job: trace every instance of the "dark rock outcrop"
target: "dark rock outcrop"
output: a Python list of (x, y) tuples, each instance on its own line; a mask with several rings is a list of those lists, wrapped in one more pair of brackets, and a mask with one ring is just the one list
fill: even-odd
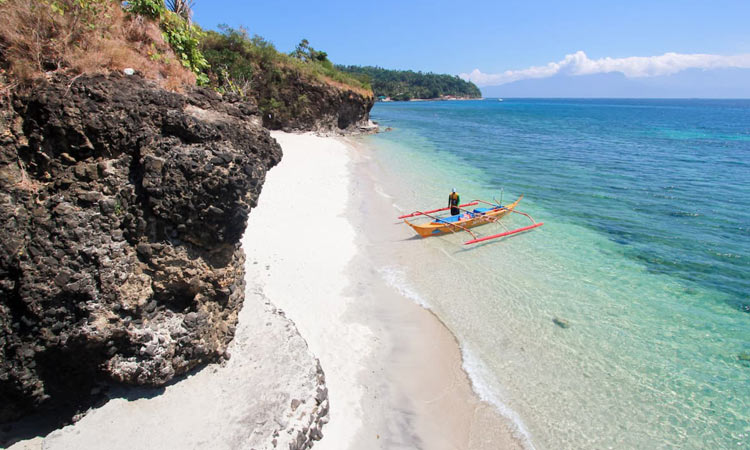
[(44, 404), (75, 403), (88, 394), (95, 380), (103, 379), (135, 384), (160, 385), (202, 363), (220, 359), (233, 335), (239, 309), (244, 297), (244, 257), (239, 244), (250, 208), (255, 207), (267, 170), (279, 162), (282, 150), (262, 126), (256, 104), (220, 97), (211, 91), (195, 90), (183, 95), (165, 91), (136, 76), (109, 75), (54, 80), (0, 103), (0, 316), (0, 422), (11, 420)]

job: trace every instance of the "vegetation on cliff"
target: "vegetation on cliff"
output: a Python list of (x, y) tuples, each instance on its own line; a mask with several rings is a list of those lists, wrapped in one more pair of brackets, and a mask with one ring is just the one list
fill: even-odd
[[(74, 74), (95, 73), (132, 67), (145, 70), (148, 78), (167, 78), (174, 75), (183, 84), (208, 84), (210, 74), (214, 86), (220, 90), (245, 94), (251, 87), (253, 80), (268, 79), (270, 83), (285, 83), (277, 73), (287, 67), (295, 70), (299, 75), (315, 81), (337, 84), (365, 93), (370, 90), (369, 85), (336, 69), (324, 52), (313, 49), (304, 39), (290, 55), (277, 51), (273, 44), (259, 36), (249, 37), (247, 31), (221, 27), (222, 32), (204, 31), (190, 20), (190, 4), (179, 0), (168, 1), (169, 9), (163, 0), (132, 0), (125, 2), (110, 0), (0, 0), (0, 67), (9, 73), (11, 78), (29, 80), (52, 71), (67, 70)], [(181, 67), (190, 70), (196, 79), (179, 72)], [(201, 49), (209, 53), (207, 59)]]
[(30, 82), (51, 73), (91, 74), (135, 68), (144, 76), (172, 89), (194, 84), (203, 68), (195, 54), (185, 53), (197, 48), (198, 29), (187, 24), (183, 18), (165, 9), (162, 2), (154, 0), (139, 0), (127, 2), (124, 10), (120, 1), (106, 0), (0, 0), (0, 68), (5, 73), (0, 83), (7, 85)]
[(352, 76), (337, 70), (328, 58), (326, 53), (312, 48), (307, 40), (302, 40), (293, 52), (286, 54), (278, 51), (272, 43), (257, 35), (251, 37), (244, 28), (236, 29), (221, 25), (220, 32), (208, 31), (201, 44), (201, 48), (209, 64), (208, 72), (211, 84), (221, 92), (234, 92), (243, 96), (247, 95), (255, 99), (264, 115), (264, 124), (272, 128), (281, 128), (281, 124), (306, 123), (313, 117), (304, 118), (315, 114), (326, 107), (320, 103), (322, 91), (334, 89), (338, 91), (349, 92), (348, 97), (355, 96), (357, 101), (366, 104), (371, 102), (373, 95), (369, 85)]
[(157, 22), (163, 32), (163, 36), (169, 44), (183, 66), (189, 69), (196, 75), (198, 85), (207, 85), (208, 79), (205, 73), (209, 66), (199, 49), (200, 40), (203, 36), (202, 30), (191, 22), (190, 17), (191, 12), (190, 7), (185, 1), (177, 0), (167, 1), (171, 9), (167, 9), (163, 0), (131, 0), (126, 3), (126, 8), (129, 12), (141, 15)]
[[(294, 69), (302, 76), (322, 82), (328, 81), (342, 84), (354, 89), (366, 92), (370, 90), (369, 84), (336, 69), (328, 59), (326, 53), (313, 49), (305, 38), (290, 54), (279, 52), (272, 43), (257, 35), (251, 37), (245, 28), (235, 29), (220, 24), (220, 32), (208, 31), (201, 44), (203, 52), (209, 62), (209, 69), (214, 83), (221, 90), (231, 90), (239, 93), (250, 88), (254, 82), (269, 78), (273, 79), (276, 71), (285, 67)], [(284, 80), (272, 80), (280, 83)]]
[(366, 122), (374, 97), (368, 84), (337, 69), (323, 51), (316, 50), (304, 39), (291, 54), (281, 53), (268, 41), (256, 35), (252, 37), (243, 29), (221, 28), (221, 32), (205, 31), (191, 21), (191, 0), (130, 0), (123, 2), (112, 0), (0, 0), (0, 89), (17, 84), (25, 84), (57, 74), (74, 75), (104, 73), (129, 68), (171, 90), (180, 90), (193, 85), (209, 85), (221, 93), (228, 93), (253, 100), (259, 105), (265, 126), (274, 129), (302, 129), (345, 128)]
[(434, 99), (447, 97), (466, 98), (481, 98), (481, 93), (477, 86), (458, 77), (445, 74), (424, 73), (411, 71), (391, 70), (370, 66), (337, 66), (338, 69), (359, 78), (362, 82), (370, 84), (376, 96), (389, 97), (394, 100), (427, 99)]

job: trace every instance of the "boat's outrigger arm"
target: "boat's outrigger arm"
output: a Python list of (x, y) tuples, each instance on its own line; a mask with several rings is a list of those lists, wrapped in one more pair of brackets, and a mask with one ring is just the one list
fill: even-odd
[[(532, 225), (527, 226), (497, 234), (480, 238), (475, 238), (464, 243), (464, 245), (472, 244), (490, 240), (503, 237), (522, 232), (544, 225), (544, 222), (536, 222), (529, 214), (511, 209), (505, 208), (505, 207), (481, 200), (475, 200), (475, 202), (479, 202), (509, 210), (510, 212), (520, 214), (525, 216), (531, 220)], [(490, 218), (495, 222), (499, 223), (498, 219)]]
[(543, 221), (532, 225), (520, 228), (489, 236), (480, 238), (476, 238), (466, 242), (463, 244), (465, 245), (477, 243), (493, 239), (499, 238), (529, 230), (540, 226), (544, 225)]

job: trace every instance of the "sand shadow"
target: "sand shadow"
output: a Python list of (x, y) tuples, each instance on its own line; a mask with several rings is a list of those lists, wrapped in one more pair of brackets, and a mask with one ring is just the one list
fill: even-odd
[(419, 240), (425, 239), (424, 238), (418, 235), (414, 235), (407, 238), (406, 238), (395, 240), (395, 242), (418, 241)]
[(174, 378), (164, 385), (159, 387), (139, 386), (133, 386), (111, 382), (101, 382), (97, 384), (92, 394), (75, 402), (59, 402), (44, 406), (34, 412), (15, 421), (0, 424), (0, 448), (6, 448), (18, 442), (39, 437), (43, 438), (52, 432), (75, 422), (90, 412), (103, 406), (113, 399), (123, 399), (130, 401), (155, 398), (163, 394), (168, 387), (180, 382), (189, 377), (198, 373), (214, 363), (207, 363), (197, 367), (186, 373)]

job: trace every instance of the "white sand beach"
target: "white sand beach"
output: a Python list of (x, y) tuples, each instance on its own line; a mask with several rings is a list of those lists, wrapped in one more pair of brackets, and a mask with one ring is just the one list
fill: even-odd
[[(378, 268), (382, 258), (378, 243), (410, 236), (405, 227), (393, 227), (393, 206), (376, 191), (368, 150), (348, 140), (273, 132), (285, 153), (280, 165), (269, 172), (258, 206), (251, 213), (243, 244), (246, 254), (248, 294), (231, 348), (231, 359), (222, 365), (214, 364), (162, 389), (140, 389), (109, 393), (113, 399), (74, 424), (39, 438), (19, 442), (9, 448), (82, 449), (259, 448), (289, 448), (287, 443), (316, 437), (318, 424), (309, 423), (315, 412), (330, 405), (329, 422), (322, 427), (323, 440), (313, 442), (316, 449), (376, 449), (385, 448), (472, 449), (522, 448), (505, 419), (475, 395), (462, 365), (460, 349), (454, 337), (433, 314), (387, 283)], [(318, 358), (325, 376), (329, 404), (314, 405), (319, 378), (312, 355)], [(288, 429), (305, 429), (305, 435), (287, 433)], [(385, 229), (374, 217), (384, 217)], [(301, 406), (293, 400), (308, 398)]]
[(249, 259), (257, 258), (259, 269), (269, 265), (267, 277), (259, 282), (270, 299), (292, 319), (325, 370), (331, 404), (330, 421), (323, 429), (323, 439), (314, 447), (327, 449), (364, 448), (496, 449), (521, 447), (508, 424), (490, 405), (478, 399), (463, 368), (457, 341), (434, 315), (386, 283), (378, 269), (383, 255), (378, 252), (379, 242), (411, 237), (410, 229), (393, 225), (394, 210), (388, 200), (377, 192), (369, 149), (347, 140), (280, 133), (273, 133), (285, 152), (280, 166), (269, 173), (260, 204), (251, 216), (247, 234), (265, 237), (245, 246)]
[(356, 252), (354, 229), (343, 214), (348, 200), (348, 148), (338, 140), (307, 135), (273, 133), (285, 153), (280, 165), (269, 172), (258, 207), (251, 213), (244, 243), (248, 259), (257, 263), (255, 273), (249, 273), (249, 282), (258, 284), (272, 302), (292, 319), (325, 369), (330, 401), (336, 408), (324, 430), (325, 439), (315, 447), (335, 449), (348, 447), (344, 443), (353, 442), (354, 433), (361, 427), (363, 415), (361, 401), (364, 391), (357, 378), (371, 349), (375, 336), (369, 328), (344, 318), (349, 309), (355, 305), (356, 299), (343, 293), (349, 284), (346, 269)]

